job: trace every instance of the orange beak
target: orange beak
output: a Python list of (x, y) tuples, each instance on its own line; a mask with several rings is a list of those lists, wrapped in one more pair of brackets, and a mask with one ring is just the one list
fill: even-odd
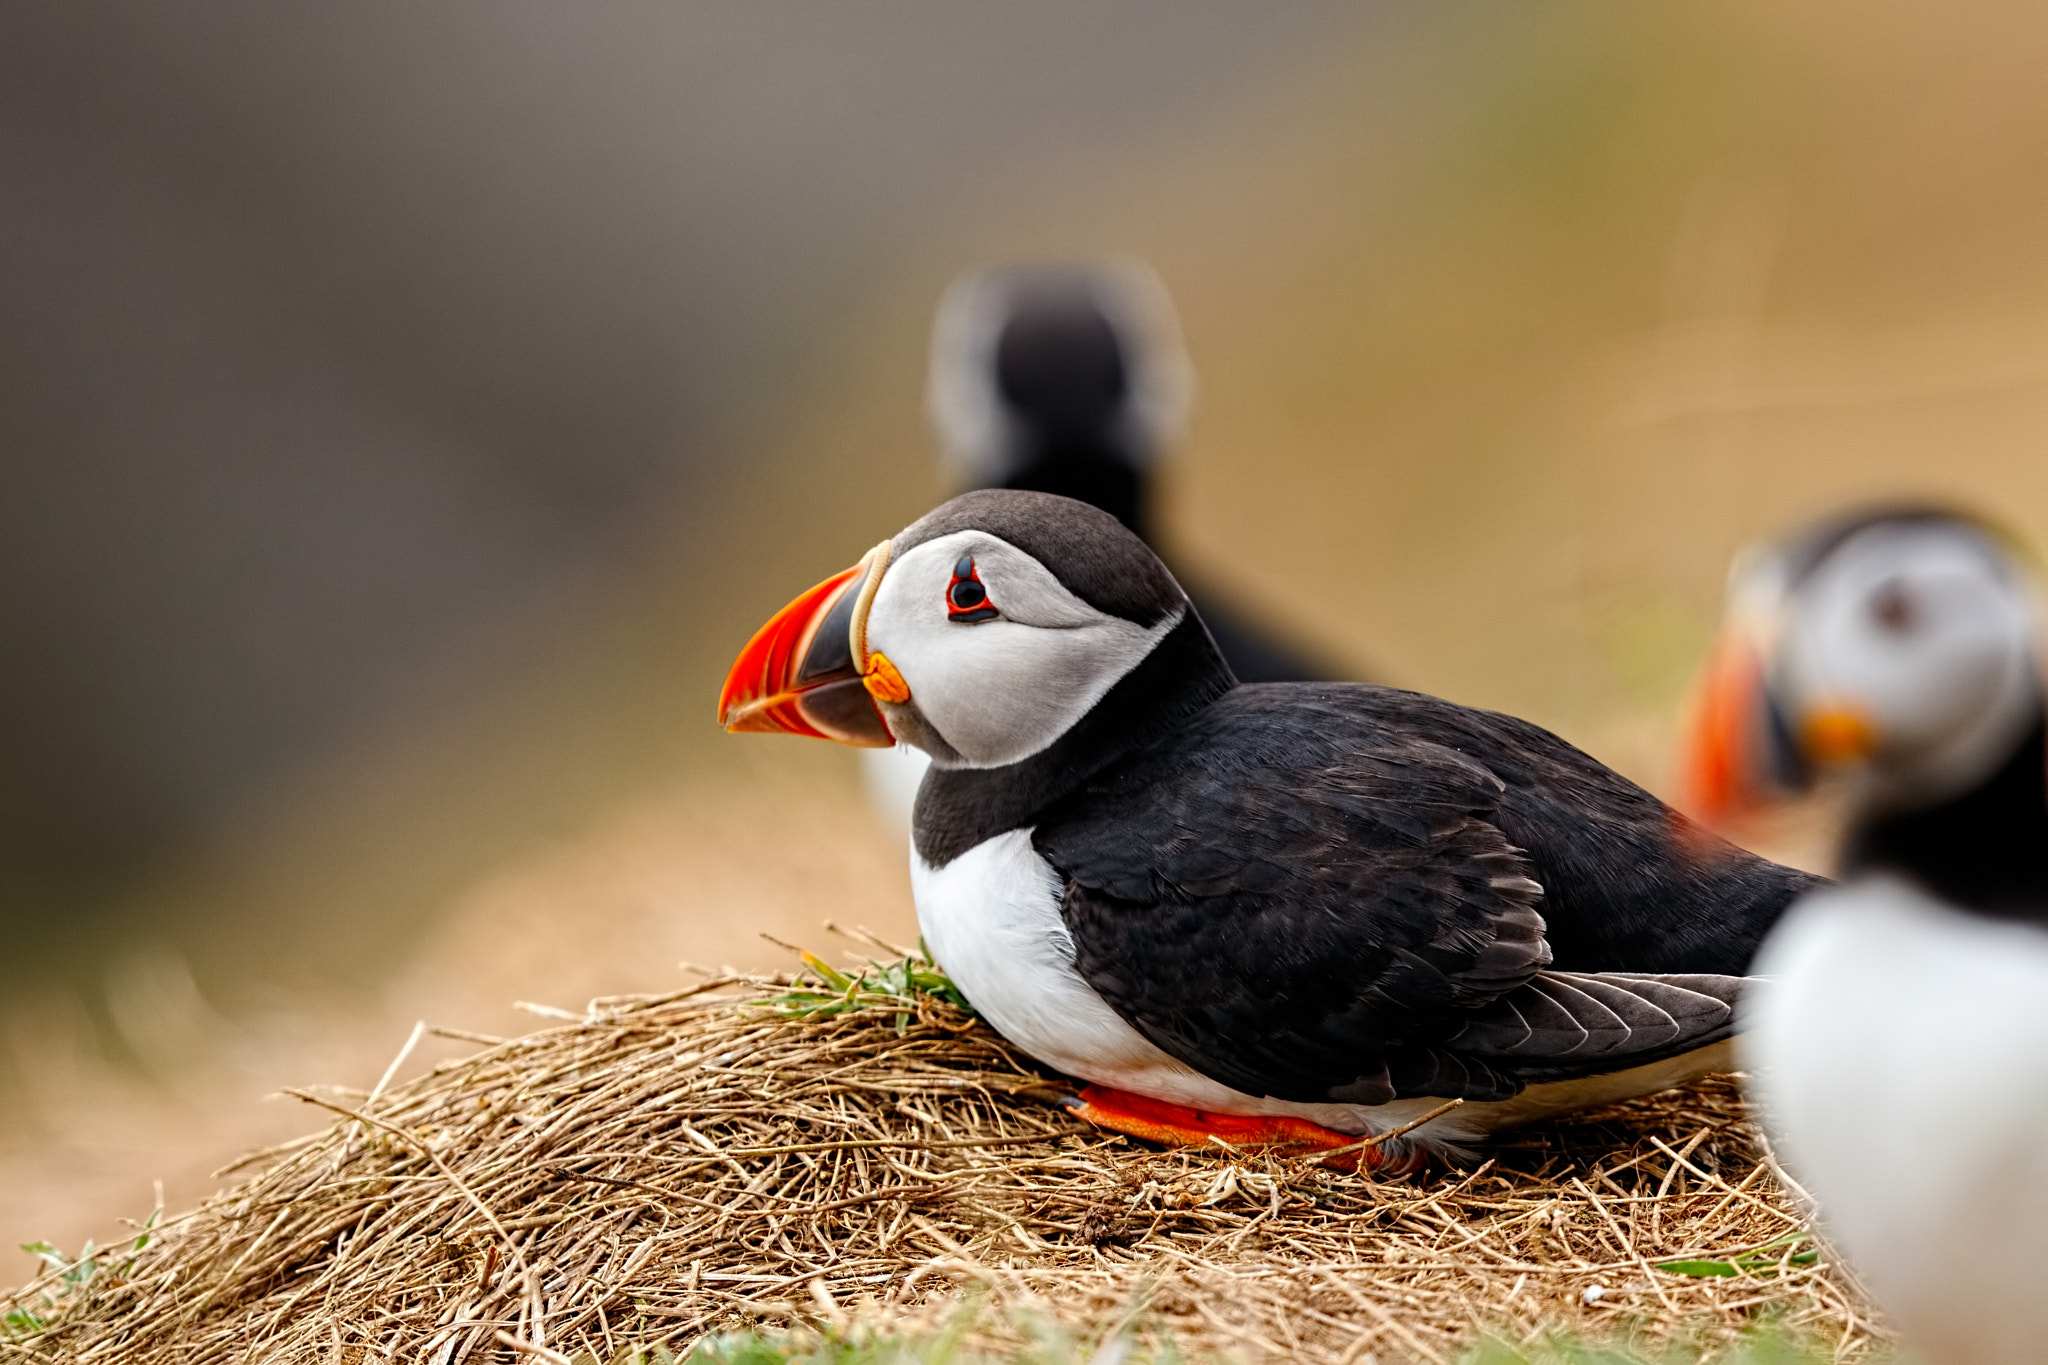
[(866, 613), (889, 560), (890, 542), (885, 541), (856, 565), (807, 590), (773, 616), (743, 648), (728, 674), (719, 699), (719, 721), (728, 731), (786, 733), (822, 738), (860, 747), (888, 747), (896, 743), (875, 700), (907, 701), (908, 691), (887, 659), (866, 649)]
[(1785, 794), (1775, 777), (1771, 751), (1772, 737), (1761, 659), (1746, 633), (1731, 625), (1716, 639), (1681, 733), (1679, 773), (1682, 807), (1709, 826), (1725, 828), (1753, 818)]

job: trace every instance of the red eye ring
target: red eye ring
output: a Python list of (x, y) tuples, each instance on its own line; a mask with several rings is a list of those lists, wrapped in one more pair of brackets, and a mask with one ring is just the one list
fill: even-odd
[(985, 587), (979, 579), (972, 556), (962, 556), (956, 563), (945, 596), (949, 621), (962, 624), (976, 624), (997, 618), (999, 613), (990, 601)]

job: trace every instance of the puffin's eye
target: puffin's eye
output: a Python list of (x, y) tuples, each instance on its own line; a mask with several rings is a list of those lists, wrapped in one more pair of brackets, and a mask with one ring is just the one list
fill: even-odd
[(1912, 596), (1900, 582), (1893, 580), (1881, 584), (1870, 600), (1871, 615), (1882, 629), (1894, 634), (1903, 634), (1912, 631), (1918, 623), (1918, 612)]
[(972, 556), (963, 556), (956, 563), (945, 595), (949, 620), (955, 623), (974, 624), (994, 619), (1000, 614), (989, 601), (986, 589), (979, 579)]

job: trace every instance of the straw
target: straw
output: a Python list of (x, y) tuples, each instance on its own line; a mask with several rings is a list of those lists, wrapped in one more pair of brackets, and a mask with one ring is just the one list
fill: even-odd
[(1527, 1340), (1554, 1329), (1724, 1341), (1766, 1311), (1851, 1358), (1873, 1343), (1869, 1309), (1814, 1251), (1798, 1201), (1778, 1184), (1733, 1082), (1724, 1077), (1509, 1137), (1480, 1164), (1385, 1182), (1259, 1151), (1165, 1151), (1087, 1128), (1047, 1102), (1072, 1084), (1036, 1066), (958, 1006), (930, 966), (910, 960), (850, 976), (809, 958), (804, 977), (720, 978), (678, 995), (597, 1001), (571, 1022), (491, 1046), (352, 1104), (312, 1090), (293, 1092), (339, 1117), (324, 1133), (238, 1163), (247, 1178), (85, 1274), (53, 1269), (10, 1297), (0, 1360), (196, 1365), (244, 1360), (453, 1364), (618, 1359), (619, 1353), (741, 1328), (927, 1327), (953, 1320), (964, 1292), (986, 1296), (976, 1340), (997, 1345), (1022, 1311), (1082, 1332), (1110, 1331), (1136, 1314), (1187, 1352), (1312, 1361), (1450, 1360), (1482, 1331)]

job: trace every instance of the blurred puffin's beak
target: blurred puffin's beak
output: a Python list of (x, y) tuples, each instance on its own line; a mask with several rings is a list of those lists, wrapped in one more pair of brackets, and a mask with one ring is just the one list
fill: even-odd
[(891, 542), (884, 541), (854, 566), (809, 589), (773, 616), (743, 648), (729, 673), (719, 699), (719, 723), (732, 732), (779, 732), (823, 738), (858, 747), (889, 747), (895, 743), (875, 700), (907, 701), (910, 691), (885, 656), (867, 651), (865, 636), (868, 611), (890, 558)]
[(1878, 732), (1864, 712), (1849, 704), (1837, 704), (1816, 710), (1806, 716), (1798, 730), (1797, 743), (1800, 754), (1814, 767), (1823, 769), (1847, 766), (1870, 757), (1878, 747)]
[(1754, 816), (1785, 795), (1771, 749), (1774, 729), (1764, 688), (1762, 662), (1750, 632), (1733, 623), (1725, 626), (1714, 645), (1681, 732), (1679, 772), (1681, 807), (1710, 826), (1724, 828)]
[(1820, 777), (1867, 759), (1878, 747), (1879, 731), (1868, 711), (1849, 699), (1805, 699), (1789, 712), (1768, 681), (1769, 663), (1789, 625), (1768, 561), (1747, 571), (1738, 559), (1728, 614), (1693, 697), (1680, 742), (1680, 803), (1687, 813), (1714, 827), (1739, 826), (1811, 789)]

